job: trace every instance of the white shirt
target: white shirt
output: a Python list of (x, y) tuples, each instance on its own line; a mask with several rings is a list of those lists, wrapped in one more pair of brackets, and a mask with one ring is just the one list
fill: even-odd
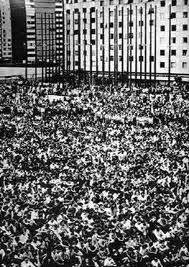
[(116, 265), (113, 259), (109, 257), (107, 258), (106, 258), (104, 262), (104, 266), (116, 266)]
[(24, 261), (21, 263), (21, 267), (35, 267), (35, 266), (32, 262), (28, 261)]

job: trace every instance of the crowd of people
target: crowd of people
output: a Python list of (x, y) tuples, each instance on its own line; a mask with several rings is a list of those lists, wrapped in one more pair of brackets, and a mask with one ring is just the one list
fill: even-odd
[(56, 266), (69, 267), (100, 267), (104, 266), (131, 267), (139, 266), (166, 267), (184, 267), (189, 266), (189, 129), (189, 96), (185, 86), (173, 85), (169, 87), (163, 85), (147, 88), (119, 86), (91, 86), (82, 84), (75, 89), (67, 83), (62, 86), (58, 84), (32, 84), (21, 82), (0, 85), (0, 208), (0, 267), (52, 267)]

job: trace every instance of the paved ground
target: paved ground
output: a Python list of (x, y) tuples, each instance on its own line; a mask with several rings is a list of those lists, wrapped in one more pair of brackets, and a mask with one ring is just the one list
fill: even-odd
[[(15, 76), (20, 75), (25, 76), (25, 68), (23, 67), (0, 67), (0, 78), (2, 78), (10, 76)], [(34, 68), (28, 68), (28, 77), (30, 77), (34, 76), (35, 70)], [(38, 76), (41, 72), (41, 69), (38, 69)]]

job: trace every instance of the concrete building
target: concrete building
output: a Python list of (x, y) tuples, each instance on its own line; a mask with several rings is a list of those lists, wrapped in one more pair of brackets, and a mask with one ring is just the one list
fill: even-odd
[(171, 79), (172, 75), (180, 75), (188, 78), (189, 70), (189, 0), (102, 0), (98, 1), (92, 0), (66, 0), (65, 9), (65, 28), (66, 50), (65, 66), (66, 70), (84, 70), (102, 75), (117, 75), (121, 74), (133, 79), (149, 79), (154, 80), (165, 77), (165, 79)]
[(12, 61), (15, 63), (22, 63), (26, 60), (27, 48), (26, 44), (27, 40), (26, 31), (26, 15), (25, 0), (8, 0), (10, 1), (11, 21), (12, 45)]
[(8, 1), (4, 0), (0, 0), (0, 62), (2, 63), (6, 62), (10, 62), (12, 59), (12, 43), (11, 28), (11, 24), (10, 15), (11, 17), (10, 10), (10, 6)]
[[(8, 0), (1, 0), (1, 18), (3, 18), (3, 9), (6, 3), (6, 11), (8, 15), (6, 16), (6, 26), (3, 26), (3, 20), (0, 18), (1, 47), (2, 49), (4, 40), (3, 35), (6, 29), (7, 48), (13, 49), (6, 52), (1, 49), (0, 54), (5, 53), (11, 57), (14, 63), (25, 63), (47, 67), (53, 64), (57, 64), (53, 72), (61, 72), (61, 68), (66, 71), (74, 71), (83, 70), (103, 76), (123, 77), (126, 79), (142, 79), (155, 80), (160, 78), (171, 80), (173, 76), (180, 75), (184, 77), (188, 77), (189, 71), (189, 0)], [(47, 74), (47, 68), (43, 71)], [(12, 45), (10, 48), (10, 41)]]
[[(7, 18), (6, 27), (8, 29), (7, 25), (10, 25), (9, 29), (10, 37), (12, 37), (12, 59), (13, 63), (21, 63), (34, 64), (36, 63), (41, 64), (42, 60), (45, 65), (45, 62), (57, 61), (61, 57), (63, 52), (62, 45), (63, 23), (62, 19), (63, 15), (62, 5), (62, 1), (58, 0), (6, 0), (6, 4), (10, 1), (10, 5), (9, 10), (10, 14)], [(0, 1), (5, 3), (5, 0)]]

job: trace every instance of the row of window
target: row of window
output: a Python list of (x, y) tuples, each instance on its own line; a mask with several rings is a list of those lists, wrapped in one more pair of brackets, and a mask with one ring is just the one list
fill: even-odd
[[(186, 62), (182, 62), (182, 69), (187, 69), (188, 65), (188, 63)], [(160, 62), (160, 68), (163, 68), (163, 70), (166, 66), (165, 62)], [(176, 68), (176, 62), (171, 62), (171, 66), (170, 67), (172, 68)], [(78, 63), (80, 62), (76, 61), (74, 62), (75, 66), (77, 66), (80, 64)], [(114, 62), (114, 58), (112, 55), (110, 58), (111, 63), (113, 60)], [(119, 60), (121, 63), (123, 60), (123, 59), (120, 55)], [(68, 59), (67, 64), (67, 65), (71, 65), (71, 63)], [(103, 57), (100, 57), (100, 61), (103, 61), (104, 60)], [(144, 59), (140, 58), (140, 62), (144, 61), (142, 60)], [(130, 61), (133, 61), (132, 57), (131, 59), (130, 57)], [(106, 62), (108, 62), (108, 59), (106, 59)], [(95, 62), (96, 64), (96, 61)]]
[[(177, 52), (177, 50), (171, 50), (171, 56), (176, 56)], [(187, 52), (189, 52), (185, 49), (183, 50), (182, 51), (182, 56), (187, 56)], [(160, 50), (160, 56), (165, 56), (165, 50)]]
[[(167, 16), (166, 13), (162, 12), (160, 12), (160, 19), (166, 19)], [(185, 11), (183, 12), (182, 13), (182, 17), (184, 18), (188, 18), (188, 13), (189, 12)], [(171, 15), (171, 19), (173, 19), (177, 18), (177, 13), (176, 12), (172, 12)]]
[[(166, 41), (165, 37), (160, 37), (160, 44), (165, 44), (166, 42)], [(188, 43), (188, 37), (182, 37), (182, 43), (184, 44)], [(175, 44), (176, 42), (176, 37), (172, 37), (171, 40), (171, 42)], [(118, 34), (118, 39), (123, 39), (123, 34), (121, 33)], [(129, 33), (128, 36), (128, 38), (132, 38), (134, 37), (133, 33)], [(111, 32), (109, 38), (112, 39), (114, 39), (114, 34), (112, 33)], [(83, 32), (84, 35), (87, 35), (87, 29), (84, 29)], [(95, 34), (95, 29), (91, 29), (91, 34)], [(100, 34), (100, 38), (101, 40), (105, 37), (104, 36), (103, 34)], [(79, 34), (79, 32), (80, 31), (76, 30), (74, 32), (75, 35)], [(71, 34), (70, 33), (70, 30), (67, 30), (67, 35)], [(141, 36), (141, 32), (138, 33), (139, 37)]]
[[(182, 62), (182, 67), (183, 69), (187, 69), (188, 65), (188, 63), (186, 62)], [(165, 62), (160, 62), (160, 68), (165, 68)], [(176, 66), (176, 62), (171, 62), (171, 68), (175, 68)]]
[[(160, 2), (160, 6), (163, 7), (165, 7), (166, 3), (166, 0), (161, 0)], [(172, 0), (171, 3), (172, 6), (177, 6), (177, 1), (177, 0)], [(183, 2), (181, 2), (185, 5), (188, 5), (188, 0), (183, 0)], [(180, 2), (180, 0), (178, 0), (178, 2)]]
[[(188, 50), (187, 49), (183, 49), (182, 52), (182, 56), (187, 56), (188, 52)], [(173, 49), (171, 51), (171, 56), (176, 56), (177, 54), (177, 50)], [(161, 49), (160, 52), (160, 56), (165, 56), (166, 52), (164, 49)], [(144, 46), (142, 45), (140, 45), (138, 46), (139, 50), (143, 50), (144, 48)], [(122, 50), (123, 48), (123, 46), (122, 45), (118, 45), (118, 50)], [(114, 50), (114, 45), (110, 45), (110, 50)], [(134, 50), (134, 46), (132, 44), (130, 47), (130, 50)], [(87, 45), (87, 41), (85, 39), (83, 43), (85, 45)], [(95, 40), (92, 40), (91, 44), (92, 43), (94, 46), (95, 44)], [(103, 50), (103, 46), (101, 44), (100, 49), (101, 50)], [(79, 43), (75, 44), (77, 46), (78, 44)]]
[[(187, 24), (183, 24), (182, 26), (182, 30), (185, 31), (189, 30), (188, 29), (188, 25)], [(176, 31), (177, 29), (177, 25), (171, 25), (171, 31)], [(165, 25), (161, 25), (160, 27), (160, 31), (165, 31)]]
[[(189, 30), (188, 29), (188, 24), (183, 24), (182, 26), (182, 30), (185, 31)], [(177, 29), (177, 25), (171, 25), (171, 31), (176, 31)], [(103, 23), (100, 23), (100, 28), (104, 28), (103, 27), (107, 28), (108, 27), (107, 23), (105, 26)], [(160, 31), (165, 31), (165, 25), (161, 25), (160, 27)], [(109, 25), (110, 28), (113, 28), (114, 27), (114, 23), (112, 22), (110, 22)], [(143, 26), (144, 25), (143, 21), (139, 21), (139, 26)], [(131, 20), (129, 23), (130, 28), (131, 27), (133, 26), (133, 22)], [(120, 22), (118, 24), (119, 27), (122, 27), (124, 23)], [(86, 25), (87, 22), (87, 19), (85, 18), (84, 17), (83, 21)], [(154, 21), (152, 20), (150, 20), (150, 25), (153, 25), (154, 23)], [(80, 23), (79, 22), (77, 19), (73, 22), (76, 24)], [(94, 17), (91, 21), (91, 23), (94, 23), (95, 22), (95, 18)], [(68, 22), (67, 23), (68, 25)]]
[[(66, 2), (67, 4), (78, 3), (78, 0), (66, 0)], [(116, 2), (113, 0), (109, 0), (109, 5), (114, 5)], [(100, 6), (104, 6), (104, 0), (100, 0)], [(133, 3), (133, 0), (127, 0), (127, 4), (129, 4)], [(123, 4), (123, 0), (119, 0), (118, 4), (119, 2), (119, 4)], [(87, 0), (82, 0), (82, 2), (87, 2)], [(96, 1), (94, 0), (93, 0), (91, 1)]]
[[(185, 11), (183, 12), (182, 13), (182, 17), (184, 18), (188, 18), (188, 13), (189, 12)], [(177, 14), (176, 12), (172, 12), (171, 15), (171, 19), (173, 19), (177, 18)], [(167, 13), (160, 12), (160, 19), (165, 19), (165, 14)], [(109, 11), (109, 15), (110, 17), (114, 17), (114, 13), (115, 15), (114, 11)], [(119, 16), (122, 16), (122, 10), (119, 10), (118, 13)], [(83, 8), (83, 13), (86, 13), (87, 11), (87, 9), (85, 8)], [(101, 10), (100, 15), (101, 19), (103, 17), (103, 13)], [(75, 13), (77, 13), (80, 11), (77, 9), (75, 9)], [(67, 14), (70, 14), (70, 10), (67, 10)], [(132, 14), (134, 13), (132, 12), (131, 12)], [(134, 10), (129, 10), (132, 11)]]
[[(160, 50), (160, 54), (161, 56), (165, 56), (165, 50)], [(187, 54), (187, 50), (183, 50), (182, 53), (183, 56), (186, 56)], [(172, 55), (176, 56), (176, 50), (172, 50), (172, 51), (171, 55), (174, 56)], [(139, 61), (143, 61), (143, 56), (139, 56)], [(87, 55), (87, 51), (85, 50), (84, 49), (83, 53), (86, 57)], [(95, 56), (96, 52), (95, 50), (92, 50), (92, 55)], [(75, 55), (79, 55), (79, 51), (75, 51)], [(151, 56), (151, 61), (154, 61), (154, 56)], [(68, 55), (70, 55), (70, 51), (68, 51)]]
[[(176, 12), (172, 12), (171, 15), (171, 19), (173, 19), (177, 18), (177, 13)], [(188, 18), (188, 12), (184, 11), (186, 12), (181, 13), (183, 14), (183, 18)], [(164, 18), (164, 14), (163, 16), (164, 13), (161, 13), (161, 18)]]
[[(78, 0), (66, 0), (66, 2), (67, 4), (78, 3)], [(160, 6), (163, 7), (166, 5), (166, 0), (161, 0), (160, 2)], [(109, 0), (109, 3), (106, 4), (113, 5), (115, 4), (118, 3), (113, 0)], [(172, 6), (176, 6), (177, 4), (177, 0), (172, 0), (171, 3)], [(188, 5), (188, 0), (183, 0), (183, 4), (185, 5)], [(100, 2), (100, 6), (104, 6), (104, 0), (101, 0)], [(133, 3), (133, 0), (127, 0), (127, 4), (129, 4)], [(119, 2), (119, 4), (123, 4), (123, 0), (119, 0), (118, 4)], [(87, 0), (83, 0), (83, 2), (87, 2)], [(96, 0), (91, 0), (94, 1)], [(179, 1), (180, 3), (180, 0)]]

